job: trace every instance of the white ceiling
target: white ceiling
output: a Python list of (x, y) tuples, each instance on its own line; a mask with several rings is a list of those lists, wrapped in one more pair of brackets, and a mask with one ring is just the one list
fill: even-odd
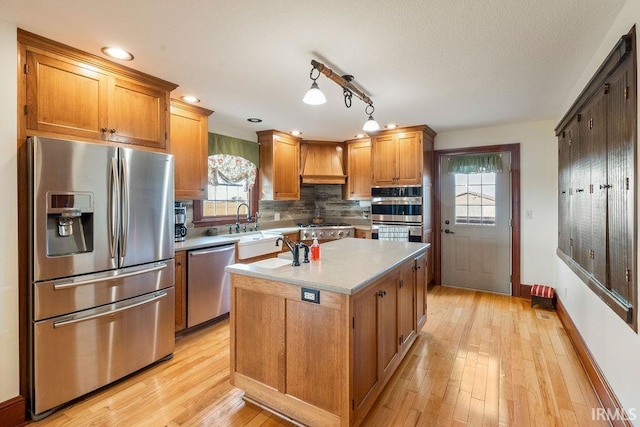
[[(391, 121), (405, 125), (427, 124), (438, 132), (534, 120), (560, 118), (565, 99), (626, 0), (325, 0), (321, 1), (291, 0), (1, 0), (0, 18), (29, 31), (100, 56), (103, 45), (118, 45), (132, 52), (136, 59), (126, 65), (180, 85), (171, 95), (196, 94), (202, 101), (200, 105), (215, 110), (209, 124), (212, 131), (219, 127), (248, 136), (261, 129), (301, 130), (305, 139), (346, 140), (359, 132), (365, 120), (364, 103), (354, 97), (351, 109), (345, 108), (341, 88), (323, 75), (317, 81), (329, 101), (321, 106), (308, 106), (300, 101), (310, 85), (311, 59), (317, 59), (338, 73), (355, 75), (354, 83), (374, 100), (375, 119), (383, 125)], [(246, 122), (248, 116), (264, 119), (259, 125)]]

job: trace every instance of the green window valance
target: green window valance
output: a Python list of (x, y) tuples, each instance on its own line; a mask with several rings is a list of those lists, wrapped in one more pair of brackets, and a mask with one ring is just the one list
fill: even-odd
[(259, 167), (259, 148), (258, 143), (213, 133), (208, 133), (208, 154), (209, 156), (217, 154), (227, 154), (242, 157), (248, 160), (258, 167)]
[(449, 157), (449, 161), (448, 174), (463, 174), (486, 173), (500, 173), (503, 171), (501, 154), (482, 154), (480, 155), (461, 155)]

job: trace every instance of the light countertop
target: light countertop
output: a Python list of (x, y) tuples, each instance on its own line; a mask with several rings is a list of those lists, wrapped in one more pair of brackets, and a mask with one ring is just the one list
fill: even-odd
[[(226, 244), (235, 243), (239, 241), (241, 237), (255, 232), (247, 232), (245, 233), (220, 235), (216, 236), (201, 236), (189, 238), (181, 242), (175, 242), (175, 252), (224, 245)], [(279, 233), (284, 234), (296, 232), (300, 229), (297, 227), (287, 227), (283, 228), (259, 230), (270, 233)]]
[[(430, 245), (425, 243), (385, 241), (366, 239), (347, 238), (321, 243), (321, 260), (303, 264), (303, 251), (301, 251), (299, 268), (288, 265), (275, 268), (266, 268), (250, 264), (234, 264), (226, 267), (225, 271), (232, 273), (297, 285), (352, 295), (396, 267), (425, 251)], [(291, 253), (287, 252), (277, 256), (291, 259)]]

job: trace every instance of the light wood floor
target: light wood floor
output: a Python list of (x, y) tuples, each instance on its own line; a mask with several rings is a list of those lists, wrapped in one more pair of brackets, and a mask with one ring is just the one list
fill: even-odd
[[(527, 300), (452, 288), (437, 287), (428, 295), (428, 319), (411, 350), (364, 422), (366, 426), (460, 425), (477, 426), (593, 426), (592, 410), (600, 405), (556, 313), (530, 308)], [(229, 384), (229, 328), (226, 320), (178, 340), (173, 358), (92, 395), (30, 426), (271, 426), (287, 426), (291, 425), (241, 400), (242, 392)]]

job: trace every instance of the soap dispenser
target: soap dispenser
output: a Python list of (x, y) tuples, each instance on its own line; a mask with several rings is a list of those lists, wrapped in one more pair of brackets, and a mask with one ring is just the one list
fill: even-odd
[(311, 247), (310, 246), (311, 252), (311, 260), (314, 261), (320, 260), (320, 246), (318, 242), (317, 238), (314, 238)]

